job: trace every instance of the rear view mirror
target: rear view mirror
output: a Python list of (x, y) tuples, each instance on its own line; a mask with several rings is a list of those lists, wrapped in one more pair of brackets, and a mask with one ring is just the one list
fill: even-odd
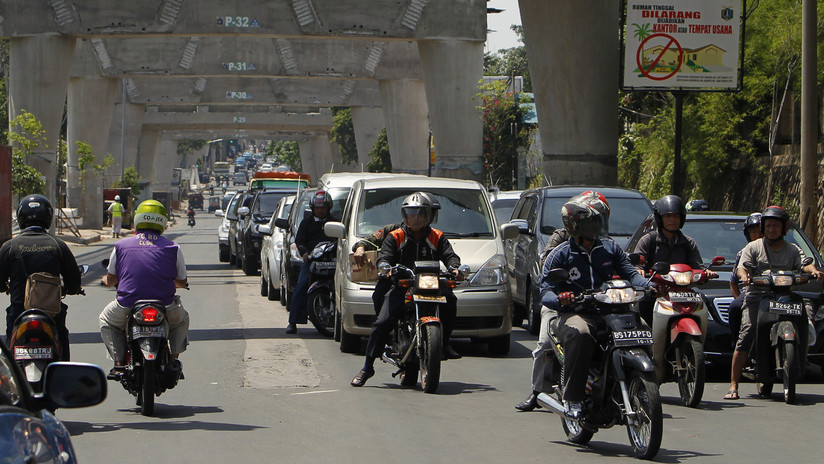
[(275, 226), (282, 229), (287, 230), (289, 229), (289, 223), (287, 219), (285, 218), (277, 218), (275, 221)]
[(631, 253), (627, 256), (629, 256), (630, 263), (634, 266), (643, 266), (646, 262), (646, 260), (644, 256), (639, 253)]
[(500, 226), (502, 237), (504, 240), (517, 238), (520, 233), (520, 228), (517, 224), (511, 223), (507, 223)]
[(264, 224), (266, 225), (259, 225), (257, 229), (258, 231), (261, 235), (270, 236), (272, 235), (272, 232), (268, 224)]
[(218, 210), (215, 211), (215, 216), (220, 217), (224, 217), (225, 215), (223, 210), (218, 209)]
[(101, 368), (92, 364), (58, 362), (50, 364), (46, 369), (43, 395), (46, 401), (55, 407), (64, 408), (75, 408), (93, 406), (102, 402), (106, 397), (107, 391), (106, 376)]
[(669, 273), (670, 271), (670, 264), (666, 262), (657, 262), (652, 266), (651, 270), (660, 275), (665, 275)]
[(715, 257), (714, 257), (711, 263), (712, 266), (716, 266), (723, 265), (727, 262), (723, 256), (717, 256)]
[(569, 280), (569, 271), (565, 269), (561, 268), (557, 268), (551, 270), (547, 272), (547, 278), (552, 282), (564, 282)]
[(516, 226), (521, 234), (528, 234), (529, 232), (529, 226), (527, 221), (523, 219), (512, 219), (509, 223)]
[(346, 231), (345, 227), (341, 222), (328, 222), (324, 224), (324, 233), (329, 237), (344, 239), (346, 235)]

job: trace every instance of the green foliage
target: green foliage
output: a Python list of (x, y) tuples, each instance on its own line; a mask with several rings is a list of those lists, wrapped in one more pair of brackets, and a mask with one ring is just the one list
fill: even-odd
[(367, 172), (392, 172), (392, 166), (386, 129), (384, 127), (381, 131), (375, 144), (369, 154), (370, 160), (366, 167)]
[(24, 109), (14, 120), (10, 121), (10, 131), (7, 138), (14, 146), (12, 152), (12, 194), (19, 197), (34, 193), (45, 194), (45, 182), (41, 173), (28, 164), (28, 159), (40, 145), (46, 147), (45, 131), (42, 125), (34, 115)]
[(176, 151), (179, 156), (183, 156), (201, 149), (207, 142), (206, 140), (196, 139), (185, 139), (179, 141), (177, 146)]
[(120, 188), (122, 187), (131, 189), (131, 194), (136, 197), (141, 191), (139, 187), (139, 176), (135, 166), (132, 166), (125, 169), (124, 170), (122, 178), (114, 181), (112, 186), (115, 188)]
[(26, 164), (25, 158), (21, 152), (15, 149), (12, 155), (12, 194), (20, 198), (30, 194), (45, 194), (45, 182), (42, 178), (41, 174), (34, 168)]
[(507, 84), (503, 81), (496, 81), (489, 84), (480, 84), (478, 97), (482, 102), (481, 109), (483, 116), (484, 178), (488, 180), (490, 185), (497, 186), (503, 190), (513, 189), (514, 158), (519, 146), (525, 146), (528, 141), (528, 128), (520, 123), (525, 112), (515, 100), (515, 95), (507, 90)]
[(294, 170), (300, 172), (303, 170), (300, 155), (300, 151), (298, 143), (293, 141), (271, 141), (266, 149), (266, 156), (274, 156), (278, 164), (288, 165)]
[(351, 112), (351, 109), (346, 107), (332, 107), (333, 119), (333, 123), (331, 131), (332, 141), (338, 144), (340, 148), (342, 161), (344, 164), (352, 166), (357, 164), (358, 157)]
[(531, 77), (529, 71), (528, 61), (525, 47), (523, 44), (523, 28), (519, 25), (512, 25), (511, 29), (517, 33), (521, 45), (511, 48), (498, 50), (496, 53), (486, 53), (484, 56), (484, 75), (489, 76), (510, 76), (512, 75), (524, 77), (524, 92), (532, 92)]

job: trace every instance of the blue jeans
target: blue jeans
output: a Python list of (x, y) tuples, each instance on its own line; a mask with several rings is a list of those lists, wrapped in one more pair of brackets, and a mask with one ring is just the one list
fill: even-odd
[(307, 313), (306, 309), (307, 299), (307, 292), (311, 282), (310, 264), (305, 262), (301, 266), (298, 278), (294, 292), (289, 304), (289, 324), (307, 324)]

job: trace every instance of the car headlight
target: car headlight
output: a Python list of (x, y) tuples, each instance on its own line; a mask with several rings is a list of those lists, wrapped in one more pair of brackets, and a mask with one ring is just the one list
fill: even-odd
[(638, 296), (638, 293), (635, 289), (627, 287), (629, 288), (613, 288), (607, 289), (604, 293), (600, 293), (595, 295), (596, 300), (608, 304), (621, 304), (634, 302)]
[(428, 274), (424, 275), (418, 276), (418, 288), (424, 290), (437, 290), (439, 287), (439, 279), (437, 275)]
[(777, 275), (773, 277), (773, 285), (783, 287), (786, 286), (792, 286), (793, 282), (793, 275)]
[(469, 282), (471, 286), (491, 286), (500, 285), (506, 282), (508, 278), (508, 276), (505, 265), (505, 260), (504, 256), (500, 254), (496, 254), (483, 264), (480, 268), (470, 280)]

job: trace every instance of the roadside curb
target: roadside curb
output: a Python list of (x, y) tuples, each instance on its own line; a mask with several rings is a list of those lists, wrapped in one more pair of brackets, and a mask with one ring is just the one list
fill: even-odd
[(73, 235), (58, 235), (56, 236), (65, 242), (69, 242), (77, 244), (87, 245), (91, 243), (97, 242), (102, 240), (101, 234), (96, 234), (91, 236), (85, 237), (77, 237)]

